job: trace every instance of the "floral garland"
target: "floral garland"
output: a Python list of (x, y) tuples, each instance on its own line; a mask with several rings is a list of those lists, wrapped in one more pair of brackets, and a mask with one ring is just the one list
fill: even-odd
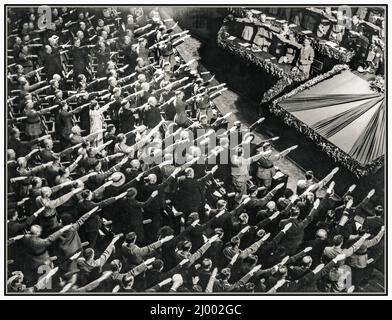
[(277, 105), (279, 102), (300, 92), (315, 85), (320, 82), (337, 74), (343, 71), (343, 70), (347, 70), (350, 69), (348, 65), (335, 65), (331, 70), (323, 74), (317, 76), (309, 80), (283, 96), (273, 102), (271, 106)]
[[(312, 47), (321, 54), (337, 60), (340, 63), (349, 63), (355, 55), (355, 51), (343, 50), (342, 51), (342, 47), (332, 47), (327, 44), (325, 40), (317, 38), (308, 37), (299, 30), (292, 29), (292, 31), (299, 42), (302, 42), (306, 36), (312, 43)], [(246, 12), (250, 9), (238, 8), (238, 10), (234, 12), (237, 16), (244, 17), (246, 16)], [(276, 27), (280, 27), (281, 23), (274, 20), (270, 20), (271, 24)]]
[(304, 76), (302, 72), (298, 70), (296, 71), (287, 72), (274, 63), (269, 61), (266, 61), (251, 51), (242, 48), (238, 46), (232, 42), (226, 40), (229, 34), (227, 31), (227, 26), (223, 26), (219, 31), (217, 41), (219, 46), (224, 49), (228, 50), (234, 54), (238, 55), (244, 59), (250, 61), (258, 66), (267, 72), (279, 78), (276, 84), (266, 92), (265, 92), (261, 101), (261, 104), (265, 103), (270, 101), (282, 92), (283, 92), (286, 87), (294, 83), (304, 81)]
[(229, 35), (227, 31), (227, 26), (222, 26), (218, 33), (217, 41), (219, 46), (225, 49), (230, 51), (235, 54), (240, 56), (244, 59), (249, 61), (255, 64), (270, 74), (280, 78), (284, 77), (288, 77), (295, 81), (300, 81), (303, 77), (302, 72), (287, 72), (275, 63), (270, 61), (265, 60), (251, 51), (243, 48), (230, 41), (226, 40)]
[(374, 80), (370, 82), (370, 88), (374, 91), (378, 93), (384, 93), (385, 91), (385, 82), (383, 76), (377, 76)]
[(277, 81), (277, 83), (266, 92), (265, 92), (261, 101), (260, 104), (263, 104), (268, 102), (275, 98), (277, 96), (286, 89), (289, 85), (293, 84), (293, 82), (290, 78), (286, 77), (284, 77)]
[(284, 109), (279, 106), (280, 102), (303, 91), (332, 76), (350, 68), (346, 65), (336, 65), (333, 69), (326, 73), (318, 76), (308, 81), (286, 94), (273, 101), (269, 108), (273, 114), (283, 119), (286, 124), (295, 128), (300, 132), (315, 142), (329, 156), (336, 162), (340, 163), (345, 167), (355, 174), (358, 178), (368, 174), (376, 169), (380, 168), (384, 162), (384, 156), (382, 156), (370, 163), (364, 166), (343, 151), (321, 136), (315, 131), (307, 125), (302, 122)]
[(312, 39), (313, 44), (313, 48), (321, 54), (329, 57), (335, 59), (341, 63), (348, 63), (352, 60), (355, 55), (355, 51), (343, 50), (342, 51), (342, 47), (331, 47), (321, 40), (317, 39)]

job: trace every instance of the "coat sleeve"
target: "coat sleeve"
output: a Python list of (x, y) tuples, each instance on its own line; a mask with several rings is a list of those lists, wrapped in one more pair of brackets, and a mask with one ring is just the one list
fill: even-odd
[(161, 247), (162, 244), (161, 241), (157, 241), (147, 246), (141, 248), (139, 247), (135, 247), (133, 251), (134, 256), (135, 255), (138, 255), (143, 257), (149, 254), (154, 252), (156, 250)]
[(356, 242), (352, 245), (352, 246), (348, 248), (343, 250), (342, 253), (346, 255), (346, 258), (349, 257), (355, 253), (362, 245), (365, 241), (363, 238), (361, 238)]
[(310, 213), (309, 214), (301, 223), (301, 225), (304, 229), (313, 221), (315, 217), (318, 212), (318, 208), (316, 209), (312, 208)]
[(298, 253), (290, 257), (286, 263), (286, 265), (293, 264), (300, 259), (305, 256), (306, 256), (306, 252), (301, 251), (301, 252)]
[(17, 223), (12, 226), (12, 234), (17, 234), (21, 232), (29, 226), (35, 221), (36, 217), (35, 215), (31, 215), (22, 223)]
[(110, 256), (114, 249), (114, 245), (110, 244), (112, 245), (109, 245), (98, 259), (96, 260), (95, 261), (97, 267), (102, 267), (106, 262)]
[(376, 236), (377, 237), (375, 237), (370, 240), (366, 240), (364, 243), (368, 249), (369, 248), (372, 247), (376, 245), (380, 242), (383, 237), (384, 233), (384, 231), (380, 231)]
[(255, 203), (255, 206), (259, 207), (263, 207), (275, 196), (276, 192), (277, 191), (271, 190), (267, 195), (260, 199), (257, 199)]
[(174, 177), (170, 175), (170, 176), (163, 181), (159, 186), (159, 188), (158, 186), (159, 190), (163, 190), (165, 188), (174, 180), (176, 179)]
[(263, 241), (261, 240), (259, 240), (241, 252), (240, 257), (242, 259), (244, 259), (250, 255), (256, 252), (260, 247), (263, 243)]
[(142, 202), (135, 200), (132, 202), (132, 205), (139, 208), (143, 208), (147, 207), (151, 203), (154, 198), (150, 196), (146, 201)]
[(257, 229), (262, 229), (266, 226), (271, 222), (271, 219), (267, 218), (265, 219), (264, 219), (256, 224)]
[(141, 264), (135, 267), (128, 272), (128, 275), (131, 275), (135, 277), (144, 272), (148, 269), (148, 266), (144, 263)]
[(54, 200), (50, 200), (45, 202), (45, 207), (48, 207), (52, 209), (56, 208), (60, 206), (69, 200), (74, 194), (74, 192), (72, 191)]
[(101, 208), (108, 206), (112, 204), (116, 201), (115, 197), (111, 197), (111, 198), (106, 199), (98, 203), (98, 206)]
[(175, 274), (180, 272), (180, 271), (182, 267), (182, 266), (178, 264), (179, 265), (177, 265), (165, 273), (161, 275), (160, 279), (161, 281), (171, 277)]
[(62, 233), (61, 229), (53, 233), (45, 239), (42, 240), (47, 241), (48, 241), (48, 245), (49, 245), (56, 240), (62, 235)]
[(206, 242), (205, 244), (200, 247), (197, 251), (190, 256), (189, 260), (190, 264), (192, 264), (203, 256), (209, 248), (210, 248), (211, 244), (210, 242)]
[(270, 277), (273, 273), (273, 268), (268, 268), (270, 269), (261, 270), (257, 271), (254, 276), (256, 277), (254, 278), (266, 278)]
[(90, 218), (91, 214), (88, 212), (86, 213), (81, 217), (73, 224), (76, 231), (79, 230), (80, 227)]
[(274, 250), (278, 245), (281, 240), (285, 234), (283, 231), (280, 231), (273, 239), (264, 245), (262, 246), (261, 250), (267, 251), (268, 250)]
[(208, 173), (202, 177), (197, 180), (199, 183), (205, 183), (207, 181), (213, 176), (211, 172)]

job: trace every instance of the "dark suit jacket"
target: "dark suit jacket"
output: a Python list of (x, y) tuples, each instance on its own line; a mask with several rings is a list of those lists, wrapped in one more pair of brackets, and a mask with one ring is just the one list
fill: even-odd
[(287, 253), (291, 255), (295, 253), (303, 241), (304, 235), (304, 231), (308, 225), (312, 222), (317, 212), (317, 210), (312, 209), (309, 215), (305, 219), (301, 221), (296, 218), (290, 218), (282, 220), (279, 224), (279, 228), (282, 229), (287, 223), (292, 223), (291, 228), (287, 232), (285, 237), (281, 243), (286, 249)]

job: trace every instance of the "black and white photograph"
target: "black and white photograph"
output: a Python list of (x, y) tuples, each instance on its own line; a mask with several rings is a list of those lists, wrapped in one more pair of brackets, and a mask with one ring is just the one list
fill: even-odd
[(388, 294), (387, 227), (387, 51), (388, 8), (386, 4), (307, 3), (273, 4), (191, 4), (126, 3), (87, 4), (54, 2), (49, 4), (4, 3), (4, 117), (3, 140), (4, 144), (3, 241), (4, 295), (9, 298), (45, 296), (140, 296), (148, 300), (150, 296), (238, 296), (262, 298), (270, 296), (380, 296)]

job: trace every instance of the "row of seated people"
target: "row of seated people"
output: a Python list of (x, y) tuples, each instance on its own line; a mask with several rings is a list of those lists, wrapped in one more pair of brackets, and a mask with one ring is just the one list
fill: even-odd
[[(113, 31), (107, 38), (101, 34), (82, 46), (90, 61), (83, 72), (75, 75), (75, 65), (80, 61), (67, 55), (79, 45), (81, 38), (68, 40), (40, 28), (31, 30), (42, 36), (31, 44), (49, 47), (43, 54), (58, 60), (55, 73), (51, 74), (51, 65), (44, 65), (46, 59), (34, 58), (33, 70), (27, 71), (17, 63), (9, 67), (7, 107), (9, 136), (7, 146), (8, 205), (7, 238), (7, 292), (111, 292), (331, 292), (362, 291), (375, 266), (383, 263), (384, 213), (372, 189), (362, 201), (355, 196), (355, 184), (341, 198), (335, 195), (333, 178), (338, 172), (338, 167), (324, 177), (309, 171), (298, 181), (288, 177), (297, 187), (291, 190), (283, 179), (288, 174), (279, 170), (278, 161), (298, 147), (294, 146), (279, 152), (272, 147), (276, 137), (261, 141), (252, 130), (263, 124), (262, 117), (247, 129), (241, 122), (228, 123), (229, 114), (221, 115), (214, 105), (214, 99), (224, 92), (224, 84), (214, 85), (214, 79), (197, 69), (193, 60), (186, 62), (176, 52), (176, 41), (187, 36), (166, 26), (158, 9), (145, 13), (139, 8), (124, 9), (124, 13), (108, 7), (92, 16), (83, 8), (64, 8), (53, 13), (53, 21), (60, 20), (78, 29), (85, 23), (95, 30), (102, 22)], [(13, 13), (23, 19), (15, 25), (9, 20), (12, 44), (24, 35), (24, 19), (40, 20), (42, 14), (36, 9), (19, 8)], [(121, 48), (129, 39), (132, 45), (110, 56), (101, 74), (98, 69), (100, 48), (116, 43)], [(116, 31), (124, 29), (121, 22), (125, 16), (131, 23), (118, 38)], [(147, 58), (141, 44), (146, 41)]]
[[(375, 73), (382, 73), (384, 57), (385, 38), (383, 24), (380, 27), (361, 19), (355, 15), (351, 18), (345, 17), (341, 11), (332, 12), (330, 6), (323, 9), (312, 9), (319, 15), (320, 21), (318, 27), (314, 32), (310, 30), (311, 37), (307, 32), (301, 35), (300, 40), (298, 36), (299, 30), (305, 30), (295, 24), (290, 24), (286, 21), (277, 24), (276, 18), (270, 16), (257, 10), (257, 14), (252, 10), (247, 10), (244, 18), (234, 18), (234, 21), (243, 25), (241, 33), (242, 38), (253, 45), (253, 47), (272, 54), (280, 58), (279, 63), (288, 63), (301, 69), (308, 75), (314, 56), (313, 41), (328, 40), (355, 53), (352, 63), (353, 67), (358, 68), (361, 72), (365, 71)], [(239, 27), (233, 26), (233, 33)]]

